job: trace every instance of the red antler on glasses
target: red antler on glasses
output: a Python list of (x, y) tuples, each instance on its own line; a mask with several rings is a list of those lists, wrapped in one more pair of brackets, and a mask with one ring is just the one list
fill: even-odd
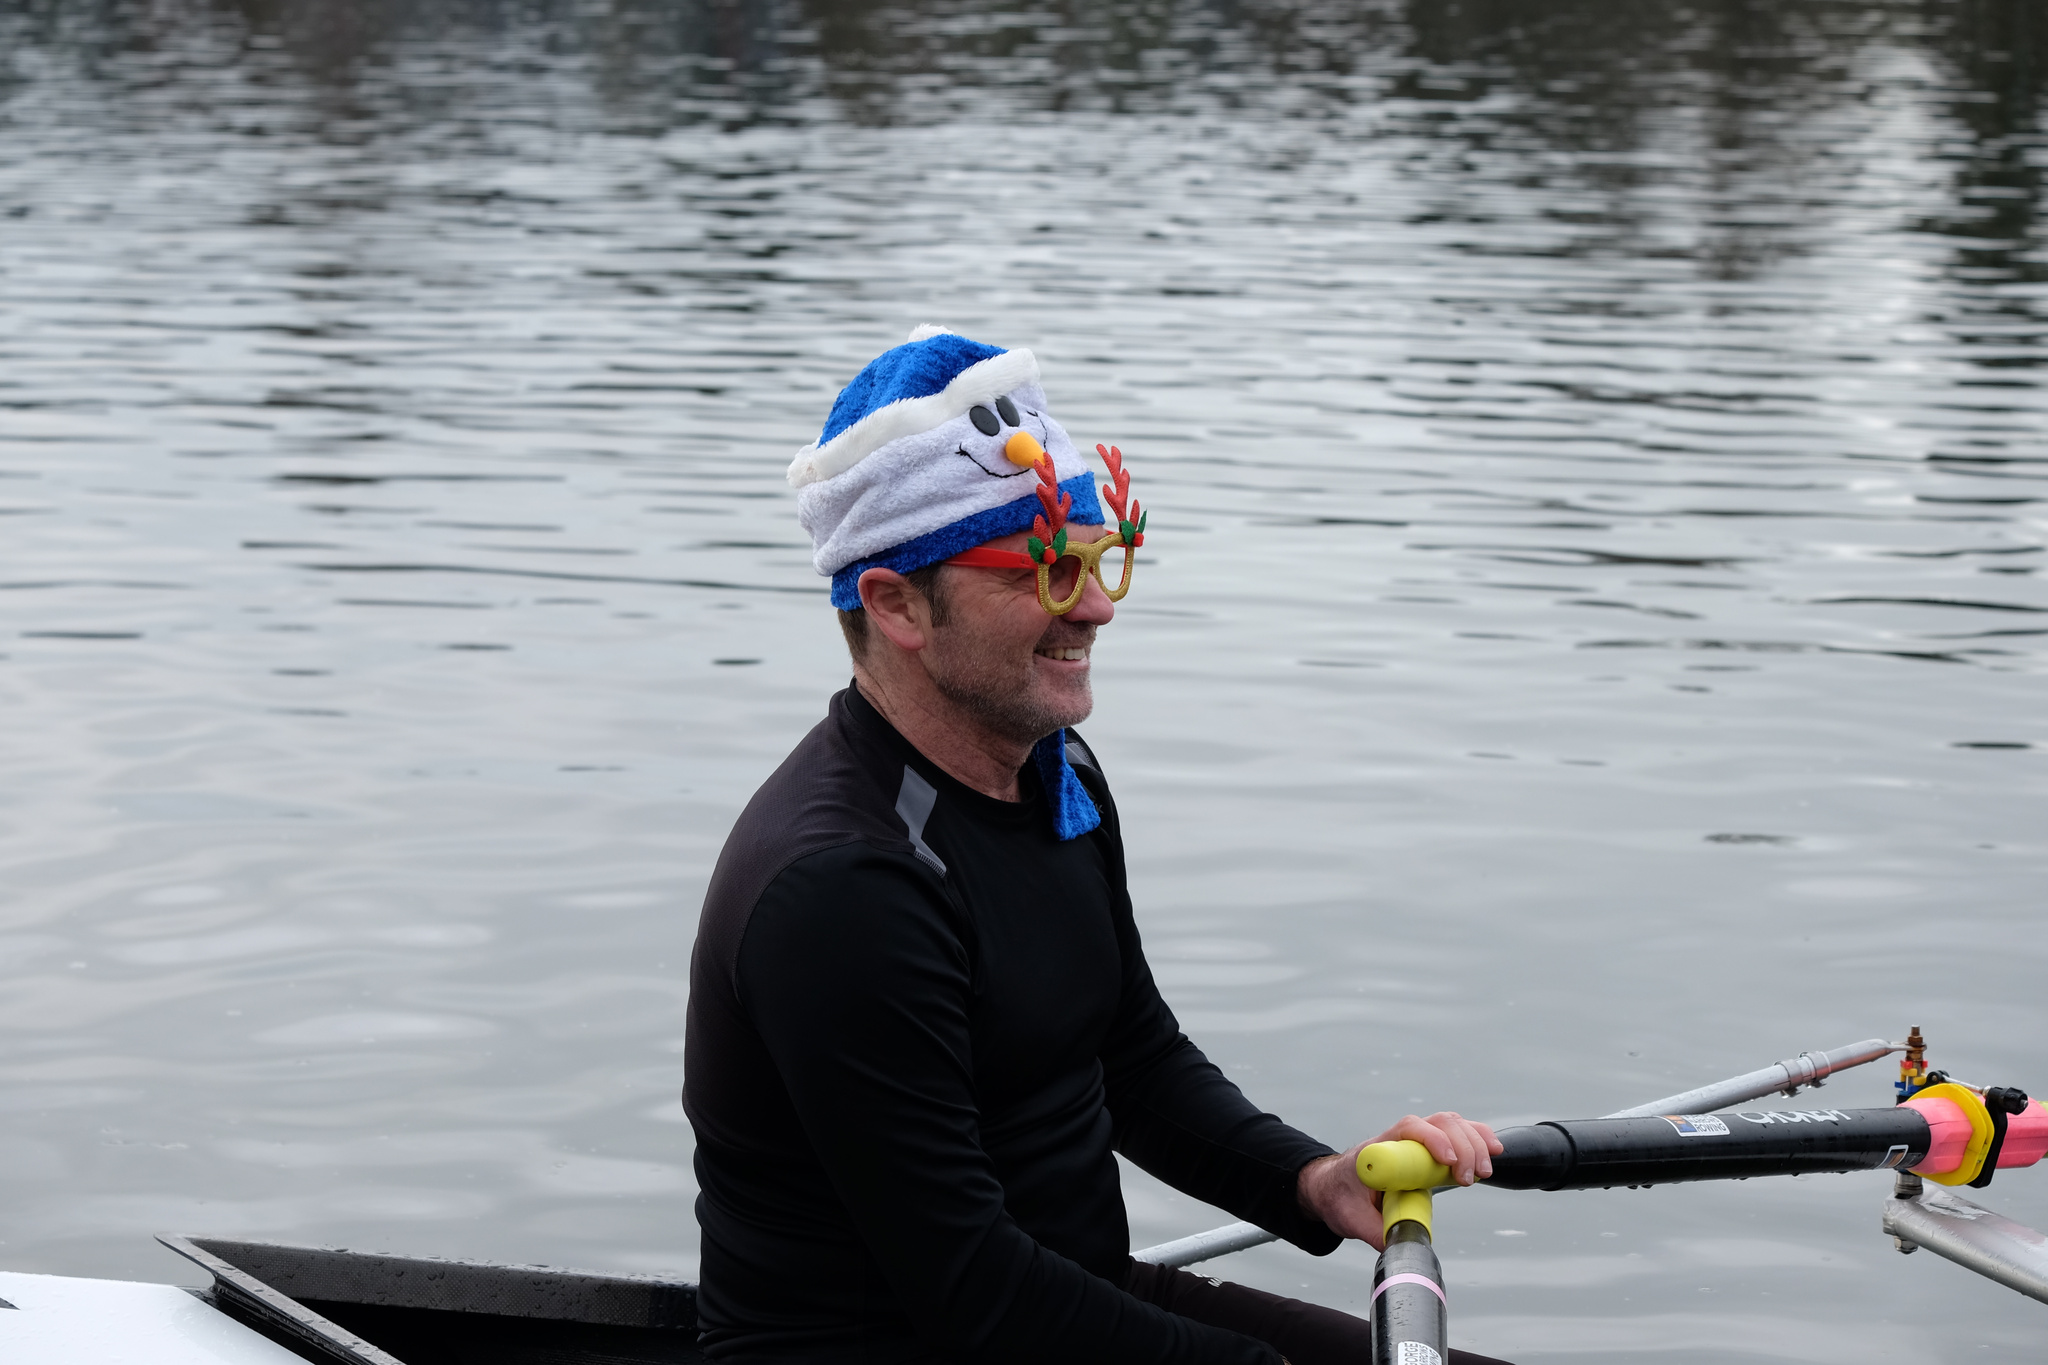
[(1120, 531), (1126, 544), (1134, 548), (1142, 545), (1145, 516), (1138, 502), (1134, 498), (1126, 505), (1130, 487), (1130, 475), (1123, 465), (1120, 449), (1099, 444), (1095, 447), (1110, 470), (1113, 486), (1105, 485), (1102, 491), (1118, 518)]
[(1072, 495), (1060, 491), (1052, 457), (1048, 454), (1041, 458), (1035, 468), (1040, 482), (1034, 490), (1045, 512), (1033, 518), (1035, 535), (1027, 540), (1027, 549), (1033, 559), (1049, 564), (1054, 563), (1065, 550), (1066, 542), (1065, 523), (1072, 504)]

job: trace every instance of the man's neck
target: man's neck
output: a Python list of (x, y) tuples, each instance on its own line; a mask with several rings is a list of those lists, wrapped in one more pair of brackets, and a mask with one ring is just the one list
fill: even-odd
[(1032, 748), (992, 734), (936, 688), (920, 669), (911, 677), (878, 677), (875, 671), (857, 663), (853, 672), (861, 695), (919, 752), (960, 783), (995, 799), (1014, 802), (1023, 799), (1018, 776)]

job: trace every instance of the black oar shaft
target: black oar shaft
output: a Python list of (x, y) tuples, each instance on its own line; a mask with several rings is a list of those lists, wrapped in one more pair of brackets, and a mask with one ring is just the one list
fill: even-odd
[(1375, 1272), (1371, 1310), (1374, 1365), (1442, 1365), (1447, 1356), (1447, 1310), (1441, 1270), (1427, 1228), (1416, 1221), (1395, 1222)]
[(1502, 1188), (1558, 1190), (1877, 1169), (1907, 1169), (1925, 1160), (1931, 1143), (1928, 1121), (1915, 1108), (1905, 1106), (1879, 1109), (1733, 1112), (1717, 1115), (1559, 1121), (1507, 1129), (1498, 1134), (1506, 1150), (1493, 1158), (1493, 1175), (1485, 1183)]

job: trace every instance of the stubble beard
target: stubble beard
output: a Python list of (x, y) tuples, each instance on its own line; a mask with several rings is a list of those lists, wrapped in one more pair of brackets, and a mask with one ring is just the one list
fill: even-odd
[(1092, 691), (1087, 673), (1081, 673), (1059, 690), (1035, 685), (1049, 680), (1034, 678), (1036, 648), (1090, 646), (1096, 633), (1093, 626), (1076, 626), (1056, 618), (1018, 666), (1012, 657), (985, 647), (959, 630), (940, 632), (951, 636), (929, 660), (930, 676), (939, 692), (987, 731), (1009, 742), (1029, 746), (1060, 729), (1081, 723), (1092, 711)]

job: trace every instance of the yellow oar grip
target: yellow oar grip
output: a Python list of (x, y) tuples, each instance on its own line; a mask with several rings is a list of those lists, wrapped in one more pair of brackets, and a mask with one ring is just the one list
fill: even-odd
[(1390, 1231), (1398, 1221), (1416, 1221), (1433, 1234), (1431, 1188), (1451, 1182), (1449, 1169), (1435, 1160), (1421, 1143), (1411, 1140), (1372, 1143), (1361, 1149), (1356, 1159), (1357, 1174), (1364, 1185), (1384, 1192), (1381, 1203), (1385, 1229)]
[(1356, 1159), (1357, 1174), (1362, 1183), (1371, 1188), (1383, 1191), (1427, 1190), (1450, 1183), (1450, 1170), (1435, 1160), (1421, 1143), (1410, 1139), (1370, 1144), (1361, 1149)]
[(1396, 1224), (1403, 1221), (1415, 1221), (1433, 1236), (1432, 1195), (1428, 1190), (1388, 1191), (1383, 1194), (1383, 1232), (1390, 1234)]

